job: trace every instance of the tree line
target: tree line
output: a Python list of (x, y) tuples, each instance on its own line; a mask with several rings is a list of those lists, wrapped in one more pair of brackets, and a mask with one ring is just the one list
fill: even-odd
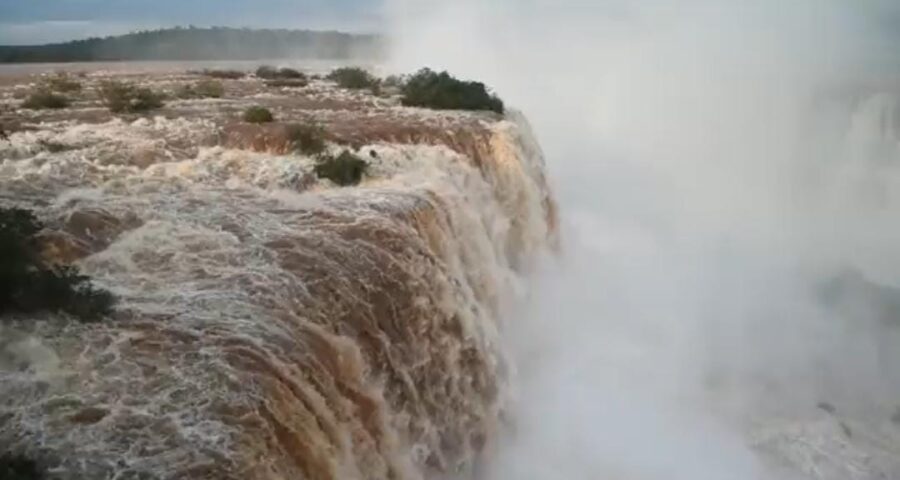
[(119, 36), (78, 40), (63, 43), (29, 46), (0, 46), (0, 63), (71, 62), (163, 60), (245, 60), (268, 59), (381, 59), (384, 49), (384, 39), (378, 35), (364, 34), (352, 34), (330, 31), (290, 30), (284, 29), (246, 29), (222, 27), (203, 28), (189, 27), (141, 31)]

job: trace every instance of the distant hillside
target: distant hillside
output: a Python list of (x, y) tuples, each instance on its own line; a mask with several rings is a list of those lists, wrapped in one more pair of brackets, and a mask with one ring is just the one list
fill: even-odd
[(131, 60), (241, 60), (293, 58), (338, 59), (367, 58), (378, 58), (383, 51), (383, 39), (376, 35), (366, 35), (300, 30), (263, 30), (216, 27), (210, 28), (177, 28), (138, 32), (125, 35), (102, 38), (92, 38), (64, 43), (33, 46), (0, 46), (0, 63), (120, 61)]

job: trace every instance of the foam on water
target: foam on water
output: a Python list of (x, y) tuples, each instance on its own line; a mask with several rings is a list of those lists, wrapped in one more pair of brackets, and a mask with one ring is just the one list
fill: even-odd
[[(222, 478), (413, 478), (440, 473), (471, 472), (494, 440), (506, 400), (507, 365), (499, 344), (502, 316), (535, 255), (548, 244), (552, 206), (543, 176), (541, 153), (522, 119), (488, 124), (492, 141), (482, 149), (481, 165), (447, 147), (377, 143), (360, 148), (373, 153), (369, 176), (359, 188), (338, 189), (312, 178), (313, 159), (204, 146), (217, 127), (204, 118), (157, 118), (86, 125), (67, 120), (12, 134), (9, 144), (0, 145), (1, 204), (34, 208), (52, 231), (76, 215), (103, 211), (103, 218), (128, 219), (108, 244), (77, 262), (82, 270), (121, 299), (114, 320), (87, 326), (53, 316), (16, 319), (5, 332), (0, 376), (5, 398), (0, 408), (0, 441), (54, 464), (62, 479), (104, 475), (119, 479), (206, 476)], [(55, 154), (44, 150), (45, 141), (71, 147)]]

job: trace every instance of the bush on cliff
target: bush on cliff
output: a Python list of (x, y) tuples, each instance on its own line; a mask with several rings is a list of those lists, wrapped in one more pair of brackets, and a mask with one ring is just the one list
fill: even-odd
[(13, 312), (24, 313), (33, 313), (44, 311), (68, 313), (83, 321), (93, 321), (110, 313), (115, 300), (109, 292), (96, 288), (87, 276), (81, 275), (74, 266), (57, 266), (49, 267), (43, 264), (37, 248), (35, 236), (43, 227), (29, 210), (0, 208), (0, 315)]
[(208, 69), (200, 72), (199, 71), (200, 75), (218, 79), (240, 79), (245, 77), (246, 73), (242, 71), (234, 70), (212, 70)]
[(261, 106), (252, 106), (245, 110), (242, 117), (245, 122), (252, 123), (268, 123), (274, 121), (274, 116), (270, 110)]
[(325, 155), (321, 156), (318, 160), (314, 170), (318, 178), (325, 178), (340, 186), (350, 186), (359, 184), (368, 167), (368, 163), (346, 149), (339, 156)]
[(323, 152), (326, 147), (323, 128), (317, 125), (312, 125), (292, 124), (287, 127), (287, 136), (292, 150), (307, 155), (317, 155)]
[(347, 89), (369, 89), (376, 93), (378, 92), (380, 85), (379, 79), (375, 77), (365, 70), (361, 68), (353, 67), (346, 67), (333, 70), (326, 78), (337, 83), (339, 87)]
[(211, 79), (205, 79), (207, 80), (202, 80), (193, 85), (184, 85), (178, 92), (178, 97), (183, 99), (202, 98), (219, 98), (223, 97), (225, 92), (223, 84), (220, 81)]
[(22, 104), (23, 108), (35, 110), (46, 109), (62, 109), (68, 107), (70, 103), (66, 97), (53, 92), (45, 88), (39, 88), (30, 94), (26, 100)]
[(390, 75), (381, 81), (378, 93), (385, 96), (390, 97), (402, 94), (402, 91), (409, 76), (397, 75)]
[(504, 110), (504, 104), (499, 98), (491, 94), (483, 83), (459, 80), (444, 72), (438, 73), (426, 68), (420, 71), (408, 79), (402, 89), (402, 104), (406, 106), (421, 107), (443, 110), (460, 110), (491, 111), (502, 114)]
[(5, 453), (0, 456), (0, 480), (42, 480), (46, 478), (45, 473), (36, 461), (24, 456)]
[(60, 73), (44, 79), (42, 83), (49, 90), (62, 93), (68, 93), (77, 92), (82, 90), (82, 86), (78, 81), (73, 79), (67, 73)]
[(288, 68), (277, 68), (270, 66), (262, 66), (257, 69), (255, 73), (258, 78), (269, 80), (274, 80), (278, 79), (283, 80), (306, 80), (306, 75), (294, 69)]
[(106, 81), (101, 84), (100, 89), (100, 96), (103, 102), (109, 109), (112, 113), (138, 113), (160, 108), (164, 105), (163, 96), (150, 89), (116, 81)]

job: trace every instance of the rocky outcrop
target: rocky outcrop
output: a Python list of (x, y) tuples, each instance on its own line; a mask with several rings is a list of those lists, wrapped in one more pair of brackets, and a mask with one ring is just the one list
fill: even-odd
[(37, 238), (44, 261), (49, 264), (71, 264), (94, 253), (100, 252), (106, 248), (125, 232), (141, 226), (142, 221), (131, 213), (120, 219), (102, 210), (87, 209), (69, 212), (58, 229), (49, 229), (41, 233)]

